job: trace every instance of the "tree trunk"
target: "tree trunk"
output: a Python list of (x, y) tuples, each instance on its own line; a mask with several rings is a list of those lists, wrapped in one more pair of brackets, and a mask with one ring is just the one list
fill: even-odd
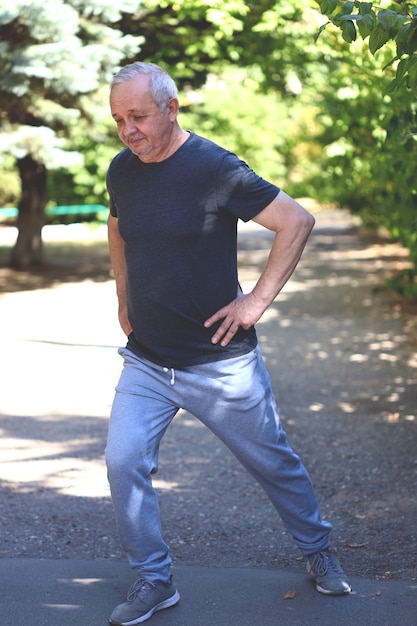
[(12, 251), (10, 261), (11, 266), (17, 269), (42, 264), (43, 256), (41, 232), (45, 221), (45, 210), (47, 199), (47, 171), (44, 165), (35, 161), (29, 154), (24, 159), (19, 159), (17, 163), (21, 181), (22, 193), (18, 208), (19, 214), (17, 219), (18, 235), (16, 243)]

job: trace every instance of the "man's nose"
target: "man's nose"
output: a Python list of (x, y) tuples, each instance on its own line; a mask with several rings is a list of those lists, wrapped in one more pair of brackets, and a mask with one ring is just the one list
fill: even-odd
[(134, 121), (128, 120), (127, 120), (125, 124), (124, 130), (124, 134), (127, 136), (134, 134), (137, 132), (137, 129), (134, 123)]

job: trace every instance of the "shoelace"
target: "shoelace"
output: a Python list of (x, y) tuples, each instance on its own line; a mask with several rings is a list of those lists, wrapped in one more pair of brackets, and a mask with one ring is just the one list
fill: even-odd
[(127, 595), (127, 602), (131, 602), (135, 600), (137, 596), (139, 596), (154, 586), (151, 582), (139, 578), (139, 579), (135, 581), (130, 588)]
[(319, 576), (324, 576), (327, 572), (330, 566), (331, 568), (331, 563), (329, 559), (326, 554), (322, 552), (317, 552), (314, 556), (310, 561), (311, 568), (315, 570)]

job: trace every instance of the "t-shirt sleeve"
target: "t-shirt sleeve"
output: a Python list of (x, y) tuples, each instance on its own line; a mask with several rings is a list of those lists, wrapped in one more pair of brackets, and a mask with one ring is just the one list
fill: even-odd
[(229, 212), (246, 222), (252, 219), (271, 203), (280, 192), (280, 188), (262, 178), (253, 171), (247, 164), (232, 153), (226, 153), (219, 168), (218, 175), (217, 196), (218, 194), (218, 205), (221, 209)]

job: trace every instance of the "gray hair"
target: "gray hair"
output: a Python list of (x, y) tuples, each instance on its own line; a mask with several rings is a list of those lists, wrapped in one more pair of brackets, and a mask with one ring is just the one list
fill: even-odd
[(167, 72), (161, 67), (153, 63), (141, 62), (135, 62), (125, 66), (114, 75), (110, 85), (110, 91), (115, 85), (123, 83), (130, 80), (138, 75), (144, 74), (150, 76), (149, 90), (153, 100), (159, 107), (162, 113), (165, 111), (170, 99), (178, 97), (178, 91), (175, 82)]

